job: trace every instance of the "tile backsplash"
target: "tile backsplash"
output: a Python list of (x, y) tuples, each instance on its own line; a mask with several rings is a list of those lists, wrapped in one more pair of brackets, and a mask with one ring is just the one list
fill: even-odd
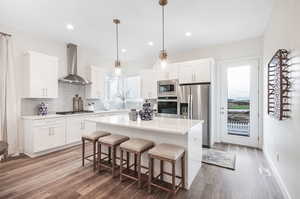
[(73, 97), (77, 94), (83, 98), (84, 100), (84, 105), (86, 105), (90, 102), (94, 102), (95, 104), (95, 108), (96, 110), (100, 110), (105, 109), (101, 100), (85, 100), (85, 87), (80, 85), (76, 85), (63, 83), (59, 83), (58, 93), (59, 97), (55, 99), (22, 99), (21, 106), (21, 114), (24, 115), (34, 115), (38, 113), (38, 105), (42, 102), (44, 102), (48, 107), (48, 112), (50, 113), (54, 113), (60, 111), (72, 111), (73, 107)]
[(38, 114), (38, 106), (42, 101), (47, 105), (49, 114), (54, 113), (60, 111), (72, 111), (73, 107), (73, 97), (77, 94), (84, 99), (84, 107), (89, 103), (94, 103), (95, 110), (116, 109), (129, 108), (127, 109), (134, 108), (139, 109), (142, 105), (142, 101), (135, 101), (127, 102), (124, 107), (122, 102), (117, 99), (112, 102), (104, 102), (101, 100), (97, 100), (85, 99), (85, 87), (80, 85), (76, 85), (63, 83), (59, 83), (58, 93), (59, 97), (55, 99), (22, 99), (21, 104), (21, 115), (34, 115)]

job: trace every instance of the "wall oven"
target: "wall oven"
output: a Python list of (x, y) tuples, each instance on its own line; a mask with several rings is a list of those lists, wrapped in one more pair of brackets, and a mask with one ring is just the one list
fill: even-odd
[(179, 82), (178, 79), (173, 79), (175, 80), (162, 80), (157, 82), (157, 87), (158, 87), (157, 91), (158, 93), (158, 97), (177, 97), (178, 95), (179, 86)]
[(180, 104), (177, 98), (178, 97), (158, 97), (157, 104), (157, 111), (159, 115), (164, 116), (177, 116), (179, 113), (179, 106)]

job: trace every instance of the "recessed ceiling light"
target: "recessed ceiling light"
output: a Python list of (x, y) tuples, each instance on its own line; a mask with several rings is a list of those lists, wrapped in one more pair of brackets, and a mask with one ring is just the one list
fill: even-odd
[(127, 52), (127, 49), (123, 49), (121, 50), (123, 53)]
[(155, 44), (151, 41), (149, 41), (148, 44), (149, 46), (153, 46)]
[(186, 31), (185, 36), (189, 37), (193, 34), (191, 32), (187, 32)]
[(66, 27), (68, 30), (74, 30), (74, 26), (71, 24), (67, 24)]

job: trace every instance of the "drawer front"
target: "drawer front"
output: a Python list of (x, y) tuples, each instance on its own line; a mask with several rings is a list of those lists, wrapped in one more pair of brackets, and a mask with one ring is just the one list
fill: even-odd
[(65, 119), (63, 118), (55, 118), (51, 119), (47, 119), (35, 120), (33, 123), (34, 128), (36, 126), (47, 126), (51, 127), (49, 126), (61, 125), (65, 124)]

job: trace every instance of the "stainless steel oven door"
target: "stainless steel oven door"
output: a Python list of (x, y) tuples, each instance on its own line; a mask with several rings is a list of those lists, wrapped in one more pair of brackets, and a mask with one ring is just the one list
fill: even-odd
[(161, 115), (177, 115), (178, 113), (178, 101), (176, 100), (159, 100), (158, 103), (158, 107), (157, 105), (158, 110), (158, 114)]

